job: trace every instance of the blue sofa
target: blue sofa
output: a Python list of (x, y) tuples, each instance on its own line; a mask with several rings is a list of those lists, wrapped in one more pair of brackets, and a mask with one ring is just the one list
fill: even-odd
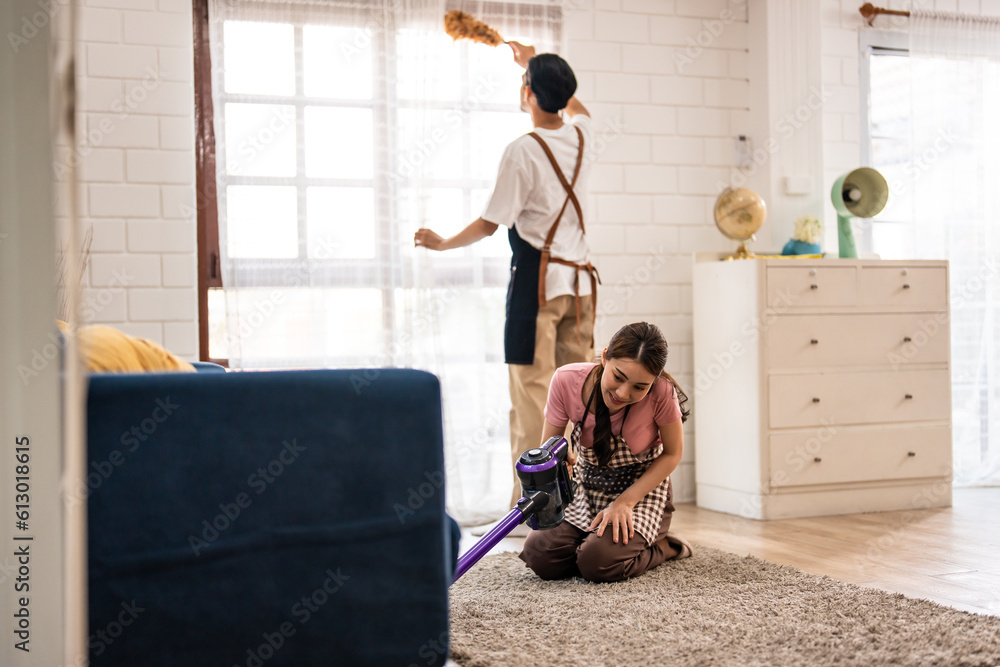
[(88, 429), (89, 594), (90, 654), (93, 666), (248, 667), (331, 665), (443, 665), (448, 655), (447, 589), (452, 577), (458, 541), (458, 527), (445, 513), (440, 385), (433, 375), (404, 368), (243, 373), (96, 375), (90, 379), (87, 409)]

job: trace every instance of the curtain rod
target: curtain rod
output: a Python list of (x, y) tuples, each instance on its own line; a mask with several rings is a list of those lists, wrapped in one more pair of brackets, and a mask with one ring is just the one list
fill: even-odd
[[(869, 26), (872, 26), (875, 18), (881, 14), (907, 17), (911, 17), (911, 11), (889, 9), (875, 6), (871, 3), (866, 3), (859, 8), (859, 13), (866, 19)], [(984, 16), (951, 13), (947, 12), (922, 12), (920, 13), (945, 19), (959, 20), (986, 23), (993, 25), (1000, 24), (1000, 17)]]
[(880, 7), (876, 7), (871, 3), (866, 3), (859, 8), (859, 12), (867, 21), (869, 26), (872, 26), (876, 16), (881, 14), (910, 17), (910, 11), (898, 10), (894, 10)]

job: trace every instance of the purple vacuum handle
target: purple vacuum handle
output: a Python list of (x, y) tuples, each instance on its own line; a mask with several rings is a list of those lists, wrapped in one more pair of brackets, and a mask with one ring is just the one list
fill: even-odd
[(569, 442), (564, 438), (560, 437), (558, 441), (551, 446), (549, 450), (553, 456), (557, 458), (561, 461), (565, 460), (568, 456)]
[(525, 519), (520, 509), (514, 508), (492, 529), (485, 535), (467, 552), (459, 559), (453, 581), (456, 581), (487, 553), (502, 539)]
[(452, 584), (456, 581), (495, 546), (499, 541), (505, 537), (518, 525), (528, 518), (539, 504), (543, 507), (549, 500), (548, 494), (543, 492), (537, 492), (529, 497), (522, 497), (514, 508), (492, 529), (485, 535), (467, 552), (459, 558)]

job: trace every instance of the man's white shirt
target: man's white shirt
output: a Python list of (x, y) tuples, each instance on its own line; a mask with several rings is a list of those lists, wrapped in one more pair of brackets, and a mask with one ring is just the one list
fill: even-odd
[[(520, 237), (540, 251), (550, 228), (568, 196), (538, 141), (525, 134), (509, 144), (502, 157), (494, 190), (482, 214), (484, 220), (509, 228), (515, 226)], [(558, 129), (535, 128), (534, 132), (548, 144), (568, 183), (572, 181), (579, 149), (579, 140), (575, 127), (581, 129), (585, 144), (583, 163), (574, 189), (587, 222), (587, 189), (593, 145), (591, 118), (579, 113)], [(566, 206), (551, 247), (551, 255), (580, 265), (588, 261), (589, 249), (575, 208), (571, 200)], [(573, 267), (549, 263), (546, 275), (546, 300), (565, 294), (573, 294), (577, 271)], [(589, 274), (582, 272), (579, 278), (579, 295), (589, 295), (591, 291)]]

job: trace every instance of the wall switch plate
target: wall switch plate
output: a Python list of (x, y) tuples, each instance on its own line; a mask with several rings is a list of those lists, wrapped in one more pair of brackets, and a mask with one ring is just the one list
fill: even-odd
[(752, 142), (747, 135), (741, 134), (736, 137), (734, 145), (736, 163), (738, 167), (748, 168), (752, 163)]
[(812, 186), (811, 177), (807, 175), (798, 175), (794, 176), (787, 176), (783, 177), (785, 194), (790, 195), (807, 195), (812, 193)]

